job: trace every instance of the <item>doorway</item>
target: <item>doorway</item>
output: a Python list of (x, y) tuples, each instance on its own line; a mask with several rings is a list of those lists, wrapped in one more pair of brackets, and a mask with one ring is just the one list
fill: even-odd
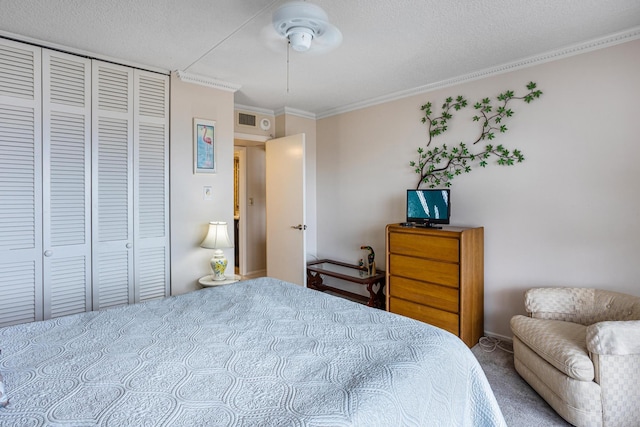
[(236, 136), (234, 140), (234, 227), (236, 267), (235, 272), (245, 278), (261, 277), (266, 275), (266, 199), (265, 176), (265, 147), (263, 138), (254, 141), (253, 135), (243, 135), (240, 137)]
[(240, 156), (244, 156), (244, 149), (238, 149), (234, 148), (234, 222), (234, 274), (239, 275), (240, 273), (240, 249), (239, 230), (240, 208), (239, 202), (240, 196)]
[[(245, 278), (258, 277), (268, 275), (305, 286), (306, 249), (305, 198), (305, 133), (274, 139), (260, 137), (247, 139), (236, 136), (234, 143), (234, 157), (237, 157), (237, 183), (233, 192), (237, 194), (238, 230), (236, 243), (238, 256), (238, 273)], [(267, 207), (267, 193), (271, 204)], [(274, 237), (268, 239), (267, 234)]]

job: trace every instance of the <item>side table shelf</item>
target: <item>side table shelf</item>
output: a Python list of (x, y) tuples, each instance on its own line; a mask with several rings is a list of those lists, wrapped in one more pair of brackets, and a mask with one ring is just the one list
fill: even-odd
[(213, 280), (211, 275), (207, 275), (202, 277), (197, 281), (204, 287), (208, 287), (224, 285), (231, 284), (237, 282), (241, 280), (241, 276), (237, 275), (229, 276), (224, 280), (217, 281)]

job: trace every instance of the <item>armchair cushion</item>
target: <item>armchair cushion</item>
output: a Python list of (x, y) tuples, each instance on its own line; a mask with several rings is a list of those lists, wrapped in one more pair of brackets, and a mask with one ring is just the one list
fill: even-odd
[(595, 376), (594, 366), (589, 356), (586, 345), (586, 326), (580, 324), (558, 320), (536, 319), (516, 314), (511, 320), (511, 328), (514, 335), (541, 357), (556, 368), (571, 378), (582, 381), (592, 381)]

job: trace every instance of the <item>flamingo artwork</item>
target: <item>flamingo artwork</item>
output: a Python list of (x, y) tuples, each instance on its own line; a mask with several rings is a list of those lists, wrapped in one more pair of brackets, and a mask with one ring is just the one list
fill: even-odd
[(198, 155), (198, 167), (208, 169), (212, 169), (214, 165), (213, 156), (213, 128), (214, 127), (200, 124), (198, 125), (199, 135), (199, 140), (198, 144), (202, 151)]
[(205, 126), (203, 126), (202, 133), (202, 140), (207, 144), (210, 146), (212, 146), (212, 141), (211, 137), (207, 136), (207, 127)]

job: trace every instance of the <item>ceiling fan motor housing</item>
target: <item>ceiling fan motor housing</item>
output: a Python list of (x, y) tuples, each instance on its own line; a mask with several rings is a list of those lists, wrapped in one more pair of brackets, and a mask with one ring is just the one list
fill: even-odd
[(295, 1), (281, 5), (273, 14), (273, 25), (278, 34), (288, 39), (293, 49), (297, 51), (305, 51), (309, 49), (313, 38), (321, 36), (329, 24), (327, 15), (322, 8), (314, 4), (300, 1)]
[(304, 27), (294, 27), (287, 31), (287, 37), (293, 49), (300, 52), (306, 51), (310, 48), (314, 35), (313, 31), (308, 28)]

